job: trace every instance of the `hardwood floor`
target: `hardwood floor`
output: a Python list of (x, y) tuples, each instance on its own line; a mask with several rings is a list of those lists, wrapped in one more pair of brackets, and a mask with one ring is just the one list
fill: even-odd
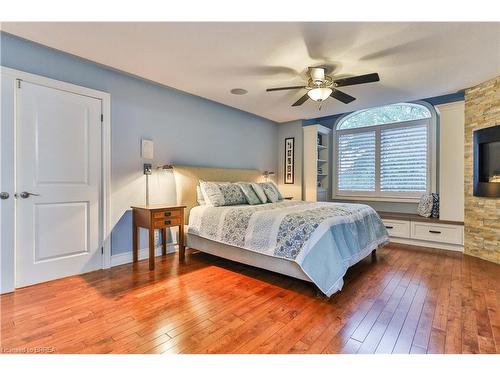
[(112, 353), (500, 353), (500, 265), (457, 253), (392, 244), (377, 251), (376, 258), (368, 257), (348, 271), (343, 290), (328, 300), (318, 297), (312, 284), (188, 250), (186, 264), (179, 266), (176, 254), (157, 258), (155, 271), (150, 272), (146, 261), (27, 287), (1, 297), (1, 352)]

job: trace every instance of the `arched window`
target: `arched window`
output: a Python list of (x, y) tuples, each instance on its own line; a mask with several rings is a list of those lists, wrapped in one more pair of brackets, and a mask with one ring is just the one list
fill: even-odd
[(369, 126), (387, 124), (407, 121), (431, 118), (431, 114), (428, 108), (420, 104), (408, 103), (400, 103), (372, 108), (355, 112), (342, 118), (337, 125), (337, 129), (350, 129)]
[(431, 172), (433, 128), (433, 116), (430, 109), (423, 105), (414, 103), (398, 103), (394, 104), (358, 111), (341, 118), (335, 128), (335, 169), (334, 177), (335, 195), (386, 198), (419, 198), (423, 193), (431, 191)]

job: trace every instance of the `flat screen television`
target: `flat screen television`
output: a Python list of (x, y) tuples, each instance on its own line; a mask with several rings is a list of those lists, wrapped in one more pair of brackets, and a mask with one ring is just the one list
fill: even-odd
[(491, 197), (500, 197), (500, 125), (474, 131), (473, 137), (474, 145), (474, 165), (473, 192), (474, 196)]

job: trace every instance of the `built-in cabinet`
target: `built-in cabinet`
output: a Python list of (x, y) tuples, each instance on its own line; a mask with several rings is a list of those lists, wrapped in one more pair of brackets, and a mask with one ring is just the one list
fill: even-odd
[(449, 103), (436, 106), (436, 110), (439, 111), (439, 125), (440, 129), (439, 146), (439, 182), (440, 204), (440, 219), (447, 220), (464, 221), (464, 159), (462, 156), (464, 152), (464, 138), (465, 109), (464, 100), (459, 102)]
[(464, 235), (463, 223), (459, 222), (425, 218), (412, 214), (400, 214), (383, 212), (379, 212), (383, 222), (387, 230), (392, 242), (410, 244), (428, 247), (440, 248), (450, 250), (463, 251)]
[(331, 130), (321, 125), (312, 125), (303, 127), (303, 192), (304, 200), (309, 201), (327, 201), (330, 193), (330, 182), (331, 178), (330, 173), (330, 136)]

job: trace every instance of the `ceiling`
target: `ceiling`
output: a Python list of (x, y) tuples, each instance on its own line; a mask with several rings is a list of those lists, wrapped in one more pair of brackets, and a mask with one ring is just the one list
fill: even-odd
[[(96, 62), (153, 81), (279, 122), (331, 115), (384, 104), (448, 94), (474, 85), (500, 74), (500, 23), (261, 23), (94, 23), (2, 23), (1, 28), (7, 32)], [(307, 66), (325, 66), (337, 77), (379, 72), (381, 82), (342, 88), (346, 92), (358, 99), (347, 105), (332, 99), (327, 100), (319, 112), (318, 105), (310, 100), (300, 107), (290, 107), (305, 91), (297, 90), (266, 93), (265, 88), (303, 84)], [(234, 88), (248, 89), (247, 95), (234, 95), (229, 92)]]

